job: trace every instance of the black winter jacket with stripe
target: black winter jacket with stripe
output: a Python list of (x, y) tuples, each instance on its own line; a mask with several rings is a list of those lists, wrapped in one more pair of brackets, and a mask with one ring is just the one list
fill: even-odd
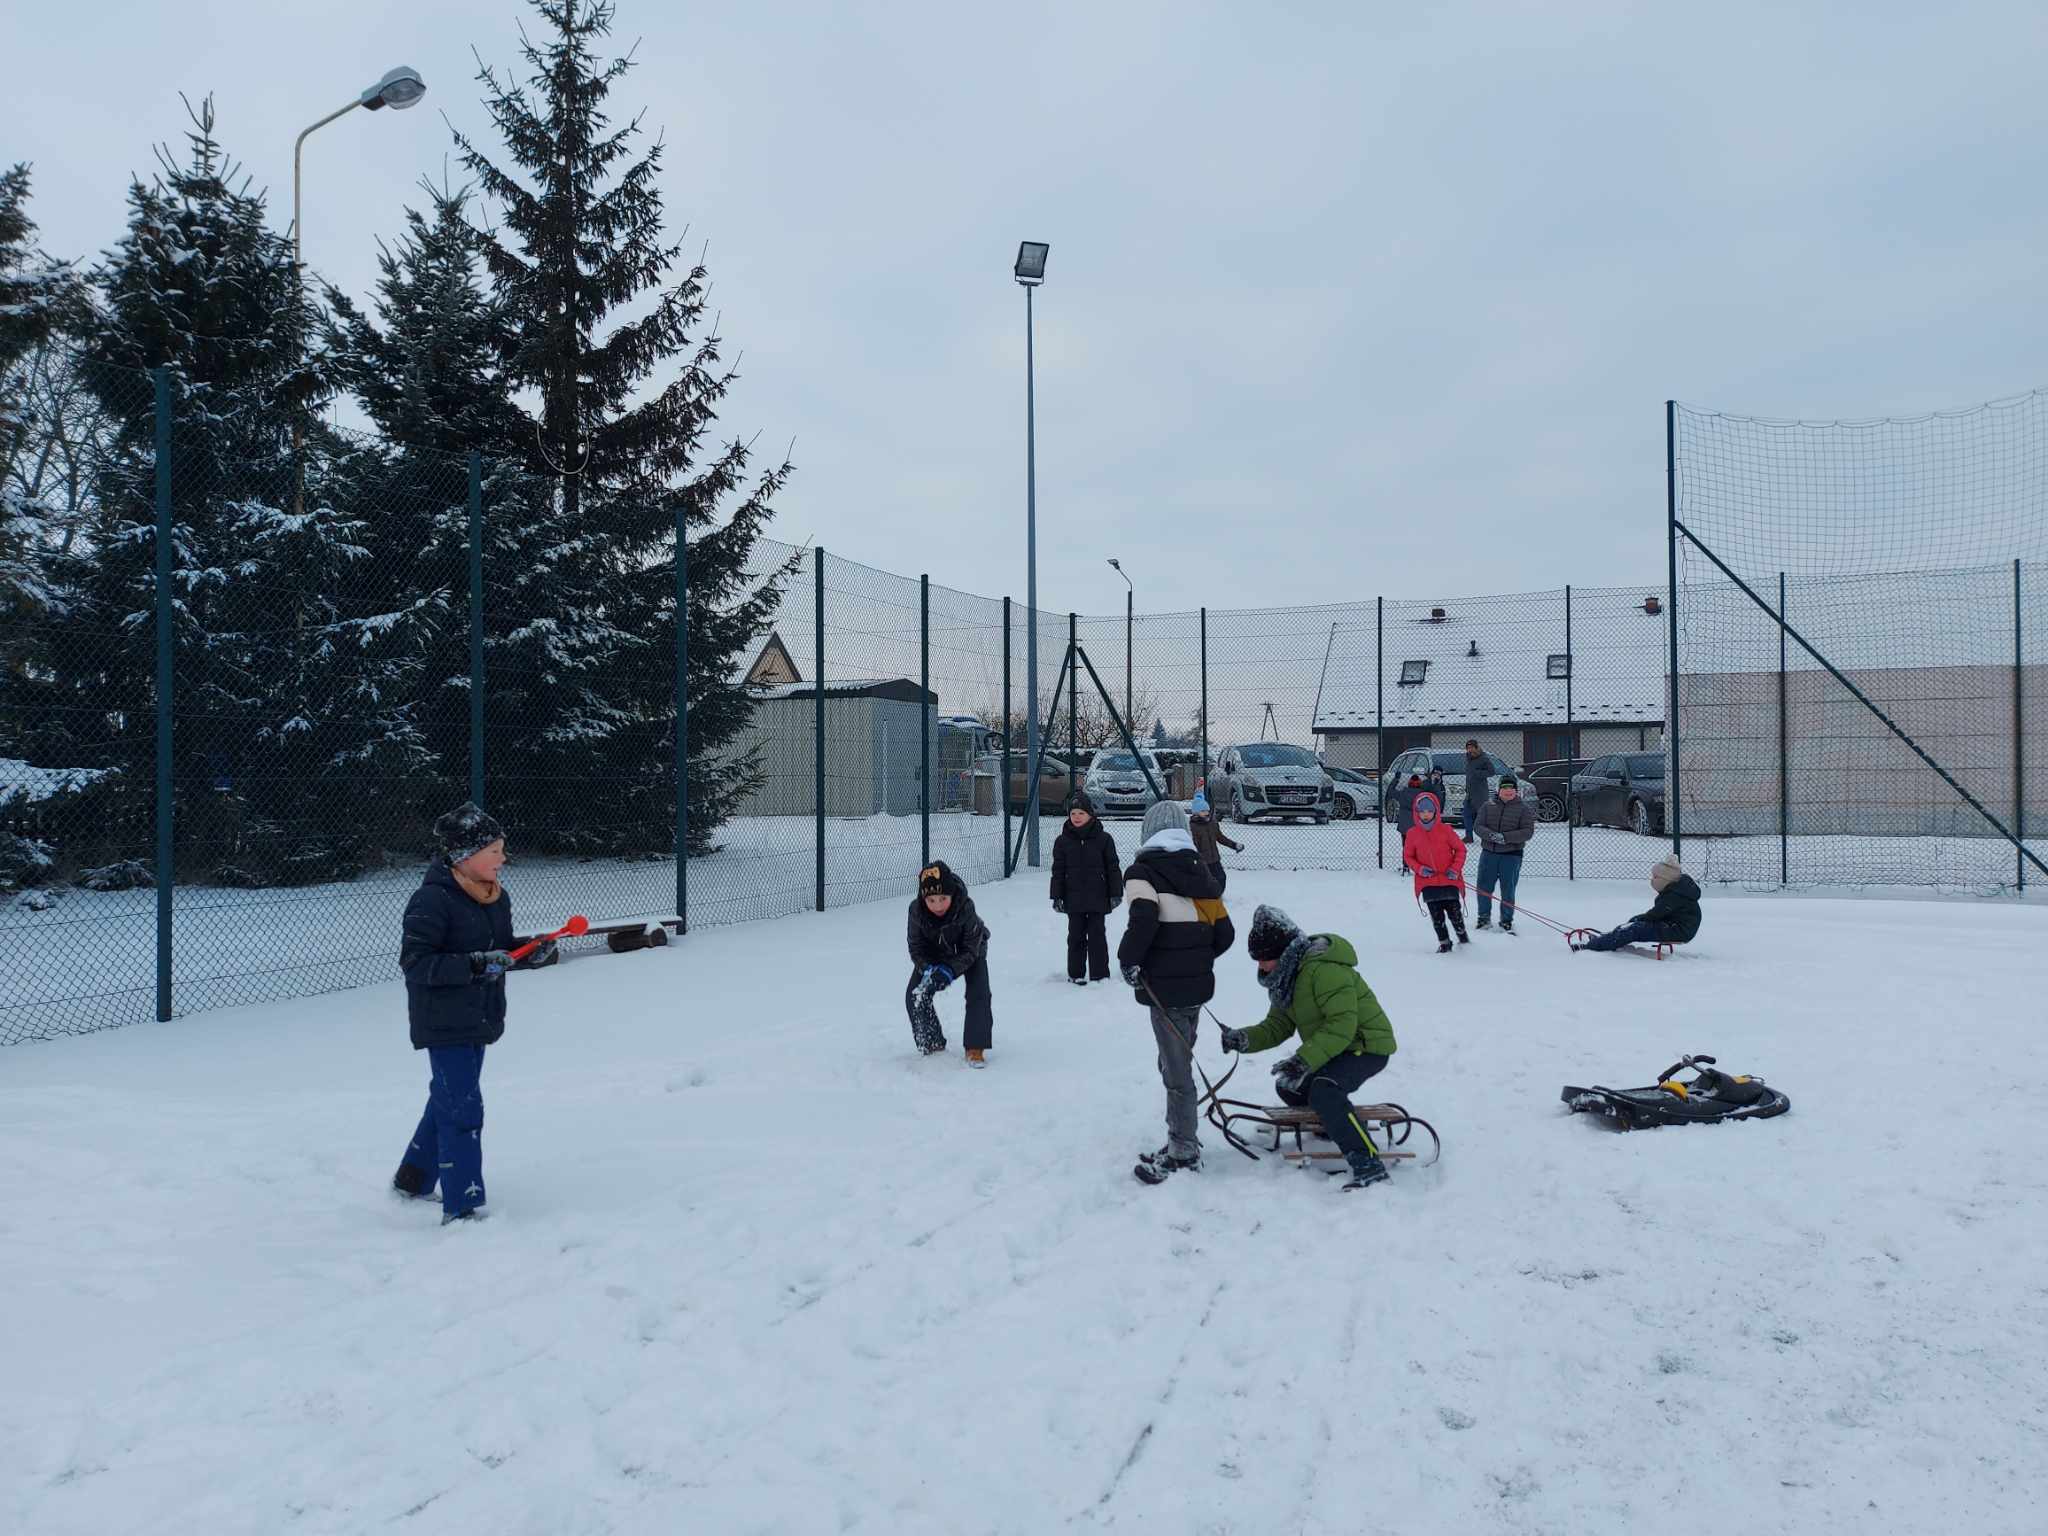
[(1190, 1007), (1208, 1002), (1215, 993), (1214, 962), (1234, 943), (1234, 931), (1215, 878), (1190, 844), (1182, 848), (1143, 847), (1125, 874), (1124, 895), (1129, 907), (1129, 922), (1118, 951), (1119, 966), (1139, 968), (1147, 984), (1135, 996), (1141, 1006)]

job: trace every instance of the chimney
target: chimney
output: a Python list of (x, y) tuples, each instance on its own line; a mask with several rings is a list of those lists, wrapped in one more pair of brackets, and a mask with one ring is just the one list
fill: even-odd
[(1433, 607), (1430, 614), (1430, 622), (1437, 623), (1445, 622), (1446, 618), (1446, 611), (1441, 607)]
[(1646, 597), (1642, 605), (1642, 609), (1645, 614), (1651, 616), (1656, 616), (1661, 613), (1662, 607), (1660, 599), (1653, 595)]
[(1476, 639), (1470, 641), (1467, 655), (1471, 658), (1477, 658), (1480, 654)]

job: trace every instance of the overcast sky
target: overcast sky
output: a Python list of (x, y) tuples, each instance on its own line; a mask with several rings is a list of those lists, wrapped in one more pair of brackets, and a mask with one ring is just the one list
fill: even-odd
[[(2048, 133), (2048, 5), (2006, 4), (1236, 4), (682, 3), (622, 0), (615, 36), (641, 63), (613, 98), (668, 138), (667, 212), (707, 249), (729, 354), (744, 354), (723, 429), (794, 449), (799, 474), (780, 502), (777, 536), (988, 595), (1024, 595), (1024, 300), (1008, 273), (1020, 237), (1052, 243), (1037, 313), (1040, 592), (1049, 609), (1121, 610), (1120, 556), (1150, 611), (1662, 581), (1665, 398), (1761, 415), (1866, 416), (1962, 405), (2048, 382)], [(101, 251), (120, 231), (126, 182), (186, 126), (176, 92), (217, 95), (220, 135), (289, 223), (293, 136), (396, 62), (420, 68), (431, 94), (411, 113), (351, 114), (308, 141), (307, 261), (349, 291), (368, 289), (375, 245), (449, 153), (447, 120), (488, 138), (470, 49), (510, 67), (525, 6), (505, 0), (35, 4), (5, 0), (10, 63), (0, 160), (32, 159), (43, 243), (61, 255)]]

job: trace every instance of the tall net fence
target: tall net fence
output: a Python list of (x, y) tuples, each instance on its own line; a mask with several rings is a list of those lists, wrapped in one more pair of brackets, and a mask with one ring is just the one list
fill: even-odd
[(1914, 419), (1818, 423), (1762, 420), (1673, 406), (1670, 414), (1677, 605), (1679, 830), (1688, 864), (1710, 878), (1758, 884), (1877, 884), (1995, 890), (2043, 884), (2041, 835), (2048, 829), (2048, 659), (2037, 655), (2048, 599), (2048, 391)]
[[(806, 549), (693, 526), (677, 562), (678, 507), (611, 507), (641, 530), (639, 554), (576, 537), (585, 520), (565, 483), (511, 463), (411, 447), (257, 409), (176, 377), (94, 369), (84, 416), (3, 413), (0, 477), (0, 1045), (394, 979), (401, 921), (442, 811), (474, 798), (507, 825), (517, 925), (537, 933), (567, 917), (691, 928), (906, 897), (923, 862), (941, 857), (975, 885), (1032, 870), (1082, 787), (1110, 818), (1138, 817), (1156, 791), (1186, 802), (1202, 786), (1251, 866), (1399, 873), (1399, 790), (1428, 787), (1456, 823), (1511, 770), (1540, 819), (1525, 860), (1532, 876), (1637, 878), (1675, 836), (1702, 879), (1765, 886), (1873, 883), (2000, 889), (2034, 884), (2048, 804), (2048, 664), (2035, 658), (2048, 604), (2048, 468), (2042, 395), (1925, 421), (1813, 426), (1673, 411), (1679, 730), (1665, 740), (1674, 632), (1661, 585), (1260, 609), (1077, 616), (979, 596)], [(1039, 817), (1027, 825), (1037, 731)]]

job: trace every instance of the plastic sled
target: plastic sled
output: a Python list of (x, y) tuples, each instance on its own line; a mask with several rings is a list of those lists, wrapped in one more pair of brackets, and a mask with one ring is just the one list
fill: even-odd
[[(1562, 1088), (1561, 1099), (1571, 1111), (1599, 1116), (1618, 1130), (1648, 1129), (1671, 1125), (1715, 1124), (1730, 1120), (1773, 1118), (1790, 1110), (1789, 1098), (1756, 1076), (1727, 1074), (1716, 1069), (1714, 1056), (1689, 1054), (1666, 1070), (1655, 1085), (1619, 1091), (1601, 1086)], [(1680, 1081), (1677, 1074), (1690, 1068), (1694, 1075), (1690, 1081)]]

